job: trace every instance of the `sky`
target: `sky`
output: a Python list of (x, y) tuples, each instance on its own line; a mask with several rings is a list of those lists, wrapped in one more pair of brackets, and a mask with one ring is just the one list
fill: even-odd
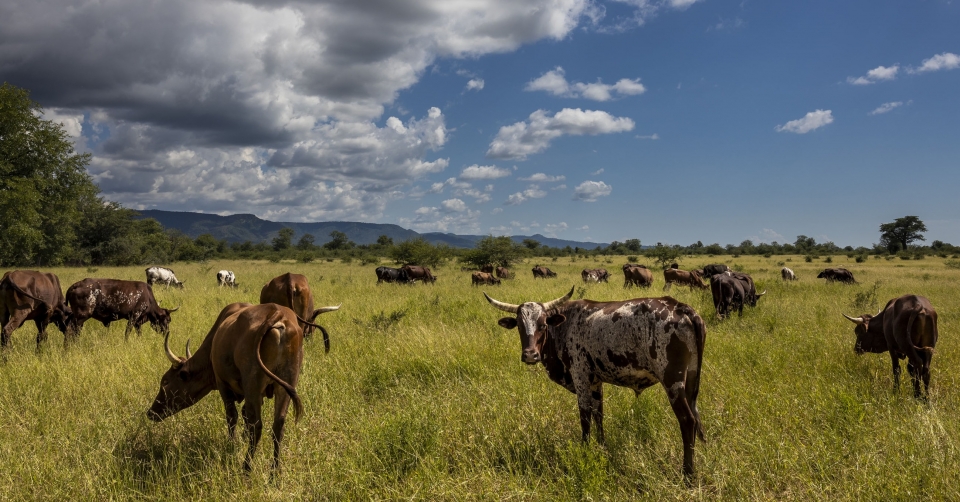
[(872, 0), (780, 2), (753, 0), (556, 0), (120, 1), (10, 0), (0, 3), (0, 80), (28, 89), (48, 118), (63, 123), (79, 151), (93, 153), (88, 170), (107, 198), (130, 207), (225, 214), (250, 213), (274, 221), (356, 221), (397, 224), (417, 231), (491, 235), (536, 234), (595, 243), (638, 238), (644, 244), (793, 242), (800, 234), (841, 245), (867, 246), (879, 241), (878, 225), (906, 215), (918, 215), (927, 225), (926, 237), (960, 245), (960, 2), (953, 0)]

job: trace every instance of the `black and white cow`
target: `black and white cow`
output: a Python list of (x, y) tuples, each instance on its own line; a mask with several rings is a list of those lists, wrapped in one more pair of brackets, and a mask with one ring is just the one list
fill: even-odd
[(781, 276), (784, 281), (791, 281), (798, 280), (793, 270), (787, 267), (783, 267), (781, 270)]
[(217, 274), (217, 281), (219, 286), (226, 286), (236, 288), (237, 286), (235, 275), (232, 271), (226, 270), (220, 270)]
[(177, 279), (172, 269), (155, 266), (145, 269), (147, 284), (151, 285), (156, 284), (163, 284), (169, 286), (175, 286), (183, 290), (183, 283)]
[(684, 448), (683, 473), (689, 479), (694, 473), (694, 448), (697, 435), (703, 440), (703, 430), (696, 404), (699, 388), (706, 331), (704, 322), (693, 308), (670, 297), (636, 299), (612, 302), (597, 302), (589, 300), (568, 301), (575, 290), (571, 289), (567, 295), (547, 303), (527, 302), (517, 305), (501, 302), (484, 295), (489, 303), (498, 309), (516, 315), (501, 318), (497, 324), (507, 329), (518, 328), (522, 349), (521, 361), (527, 364), (543, 363), (550, 379), (577, 395), (583, 441), (588, 440), (592, 420), (596, 425), (598, 441), (603, 442), (603, 382), (633, 389), (637, 393), (658, 383), (664, 387), (680, 426)]

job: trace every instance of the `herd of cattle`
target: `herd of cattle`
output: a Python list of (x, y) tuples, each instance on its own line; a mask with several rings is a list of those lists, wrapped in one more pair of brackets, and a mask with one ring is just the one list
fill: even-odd
[[(180, 308), (161, 308), (152, 291), (154, 283), (184, 288), (169, 267), (146, 268), (146, 282), (87, 278), (72, 284), (63, 295), (57, 275), (33, 271), (7, 271), (0, 282), (0, 319), (3, 349), (9, 346), (11, 333), (29, 319), (36, 323), (38, 351), (50, 322), (64, 333), (65, 346), (78, 336), (85, 322), (91, 318), (109, 326), (111, 322), (127, 319), (125, 335), (147, 323), (164, 336), (164, 351), (172, 366), (161, 378), (159, 392), (146, 416), (157, 422), (190, 406), (217, 389), (223, 402), (230, 436), (234, 437), (239, 415), (235, 403), (243, 402), (242, 413), (249, 443), (243, 467), (248, 471), (262, 431), (261, 412), (264, 398), (275, 398), (273, 467), (277, 469), (287, 409), (292, 401), (296, 418), (304, 409), (296, 389), (304, 357), (303, 340), (319, 328), (327, 353), (330, 349), (329, 334), (315, 319), (321, 314), (338, 310), (341, 305), (316, 308), (305, 275), (287, 273), (271, 280), (261, 289), (260, 304), (234, 303), (224, 307), (194, 354), (186, 341), (185, 356), (177, 356), (169, 346), (171, 315)], [(658, 383), (664, 387), (679, 424), (683, 443), (683, 473), (688, 480), (693, 475), (695, 438), (704, 436), (697, 404), (706, 334), (705, 323), (695, 309), (668, 296), (607, 302), (571, 299), (574, 287), (566, 295), (548, 302), (505, 303), (483, 295), (494, 308), (512, 314), (497, 321), (501, 327), (520, 331), (522, 363), (543, 365), (550, 379), (577, 395), (583, 441), (588, 441), (593, 424), (599, 441), (603, 442), (603, 383), (626, 387), (638, 393)], [(930, 365), (938, 336), (936, 311), (925, 297), (908, 294), (891, 300), (876, 315), (843, 316), (855, 323), (856, 354), (890, 352), (895, 385), (899, 386), (900, 360), (905, 359), (917, 399), (929, 393)], [(675, 264), (663, 271), (665, 292), (674, 284), (711, 291), (716, 315), (722, 319), (736, 309), (741, 317), (744, 304), (753, 307), (766, 292), (757, 293), (753, 278), (719, 263), (684, 272)], [(437, 278), (427, 267), (406, 265), (400, 268), (377, 267), (377, 283), (434, 283)], [(515, 276), (506, 268), (488, 265), (471, 273), (472, 285), (496, 285)], [(624, 287), (651, 287), (654, 274), (642, 264), (623, 264)], [(816, 277), (848, 284), (856, 282), (848, 269), (825, 269)], [(583, 282), (608, 282), (607, 269), (584, 269), (581, 274)], [(236, 276), (229, 270), (217, 272), (217, 285), (237, 288)], [(531, 270), (535, 279), (557, 278), (557, 273), (538, 265)], [(784, 281), (798, 280), (796, 274), (785, 266), (780, 273)]]

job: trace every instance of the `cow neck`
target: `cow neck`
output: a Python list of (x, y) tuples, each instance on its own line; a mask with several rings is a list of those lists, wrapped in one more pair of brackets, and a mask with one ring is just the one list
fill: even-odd
[(186, 362), (186, 368), (192, 374), (200, 376), (208, 386), (208, 393), (216, 388), (216, 378), (213, 369), (211, 358), (211, 354), (213, 342), (213, 335), (207, 337)]

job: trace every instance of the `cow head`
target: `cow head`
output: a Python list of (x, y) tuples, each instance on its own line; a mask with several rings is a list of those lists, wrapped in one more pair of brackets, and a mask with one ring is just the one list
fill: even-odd
[(182, 281), (176, 281), (175, 284), (176, 287), (180, 289), (183, 289), (184, 287), (184, 282)]
[(157, 308), (147, 312), (147, 316), (152, 328), (159, 333), (169, 335), (169, 327), (171, 320), (171, 313), (177, 311), (181, 307), (177, 307), (172, 309)]
[(752, 307), (756, 307), (756, 305), (759, 300), (762, 296), (766, 294), (766, 290), (762, 291), (764, 292), (757, 294), (756, 292), (752, 295), (748, 295), (747, 301), (748, 305)]
[(169, 331), (165, 334), (164, 348), (167, 358), (171, 361), (171, 366), (161, 378), (159, 391), (151, 407), (146, 413), (149, 419), (155, 421), (160, 421), (194, 404), (202, 398), (212, 390), (209, 380), (209, 368), (205, 371), (200, 371), (193, 366), (200, 366), (192, 363), (188, 340), (186, 346), (186, 357), (180, 357), (174, 354), (169, 346)]
[(54, 308), (50, 321), (63, 333), (66, 333), (68, 323), (72, 312), (67, 303), (65, 302)]
[(502, 317), (497, 324), (506, 329), (518, 328), (522, 350), (521, 360), (527, 364), (535, 364), (541, 361), (541, 350), (546, 339), (547, 326), (556, 326), (562, 324), (566, 319), (564, 315), (550, 312), (569, 300), (575, 289), (571, 288), (570, 292), (558, 299), (545, 303), (529, 302), (518, 305), (509, 304), (498, 301), (483, 293), (488, 302), (497, 309), (517, 315), (514, 317)]
[(856, 340), (854, 349), (857, 354), (861, 355), (867, 352), (876, 353), (886, 352), (888, 349), (887, 342), (883, 332), (883, 312), (882, 310), (875, 316), (865, 314), (860, 317), (854, 318), (843, 313), (844, 317), (856, 324), (855, 330)]

